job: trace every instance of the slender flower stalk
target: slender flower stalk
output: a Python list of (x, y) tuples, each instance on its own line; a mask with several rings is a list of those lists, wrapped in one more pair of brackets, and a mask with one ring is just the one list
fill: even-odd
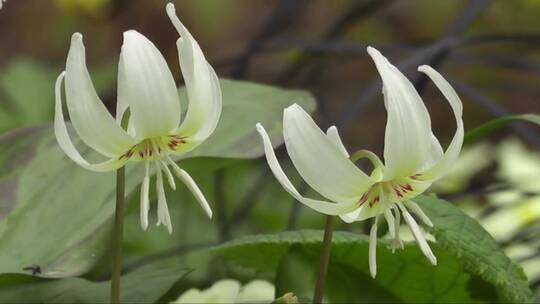
[[(417, 69), (430, 77), (448, 101), (454, 114), (457, 126), (454, 136), (445, 153), (431, 130), (430, 116), (422, 100), (410, 81), (378, 51), (368, 46), (368, 52), (373, 59), (383, 81), (384, 103), (388, 114), (386, 128), (384, 154), (384, 164), (374, 153), (364, 150), (359, 151), (350, 156), (341, 140), (336, 127), (332, 126), (324, 133), (301, 107), (295, 104), (284, 110), (283, 133), (288, 153), (296, 169), (307, 183), (328, 200), (318, 200), (305, 197), (300, 194), (286, 176), (277, 159), (268, 135), (262, 125), (257, 124), (257, 129), (262, 138), (268, 163), (274, 175), (287, 192), (300, 202), (319, 212), (330, 215), (338, 215), (347, 223), (374, 218), (374, 223), (370, 231), (369, 264), (371, 276), (376, 277), (377, 224), (384, 219), (388, 226), (389, 235), (392, 240), (391, 249), (403, 248), (403, 243), (399, 235), (401, 217), (409, 227), (422, 252), (432, 264), (436, 265), (437, 261), (426, 240), (424, 234), (411, 214), (415, 214), (426, 226), (433, 226), (432, 222), (414, 201), (416, 197), (422, 193), (436, 180), (444, 176), (456, 161), (462, 146), (464, 133), (462, 117), (462, 103), (450, 84), (437, 72), (429, 66), (421, 66)], [(368, 159), (374, 168), (368, 176), (353, 163), (362, 158)]]
[(115, 218), (114, 231), (113, 248), (112, 271), (111, 279), (110, 302), (113, 303), (120, 303), (120, 280), (122, 264), (123, 238), (123, 224), (125, 204), (125, 168), (123, 167), (117, 169), (116, 186), (116, 195)]
[(322, 303), (323, 296), (326, 280), (329, 262), (330, 258), (332, 241), (333, 231), (333, 221), (334, 216), (330, 215), (326, 215), (326, 223), (324, 233), (323, 241), (323, 245), (320, 258), (319, 273), (316, 284), (313, 299), (314, 304)]
[[(174, 4), (168, 3), (166, 10), (169, 17), (180, 36), (177, 42), (180, 64), (188, 95), (189, 105), (185, 117), (181, 119), (181, 104), (174, 79), (163, 56), (150, 40), (134, 30), (126, 31), (120, 55), (118, 74), (118, 94), (116, 119), (110, 115), (95, 91), (85, 61), (85, 50), (80, 32), (73, 34), (66, 62), (66, 70), (58, 76), (55, 88), (56, 96), (54, 130), (59, 145), (66, 155), (83, 168), (98, 172), (118, 170), (117, 200), (115, 222), (115, 238), (111, 287), (111, 302), (118, 302), (120, 293), (120, 274), (122, 255), (122, 242), (124, 195), (124, 166), (129, 162), (143, 164), (145, 173), (140, 192), (140, 217), (142, 229), (146, 230), (148, 226), (150, 176), (156, 171), (157, 215), (157, 225), (163, 224), (171, 234), (173, 229), (165, 196), (164, 179), (174, 191), (176, 187), (174, 176), (181, 180), (193, 194), (207, 215), (212, 218), (212, 210), (198, 186), (188, 173), (175, 163), (174, 158), (194, 149), (213, 133), (219, 120), (222, 107), (222, 95), (217, 75), (205, 58), (197, 42), (176, 16)], [(63, 115), (62, 86), (64, 82), (67, 107), (73, 128), (85, 144), (108, 159), (99, 163), (90, 163), (80, 154), (71, 139)], [(123, 127), (122, 121), (127, 121), (127, 128)]]

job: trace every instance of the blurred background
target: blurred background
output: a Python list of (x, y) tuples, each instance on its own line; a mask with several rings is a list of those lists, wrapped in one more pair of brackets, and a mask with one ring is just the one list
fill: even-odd
[[(337, 124), (348, 150), (368, 149), (382, 155), (386, 117), (378, 74), (365, 49), (369, 45), (376, 47), (408, 76), (422, 95), (431, 115), (434, 131), (444, 147), (451, 139), (455, 129), (454, 118), (449, 107), (435, 87), (415, 70), (419, 65), (428, 64), (440, 71), (453, 85), (463, 101), (466, 130), (498, 117), (521, 113), (540, 113), (540, 4), (538, 0), (493, 1), (368, 0), (309, 1), (305, 0), (182, 0), (175, 2), (178, 15), (197, 40), (220, 77), (246, 80), (308, 90), (316, 96), (318, 103), (317, 120), (322, 128)], [(135, 29), (153, 41), (165, 56), (178, 82), (182, 83), (175, 42), (177, 34), (165, 14), (165, 0), (8, 0), (0, 12), (0, 129), (2, 133), (17, 128), (51, 122), (53, 115), (53, 88), (55, 78), (63, 69), (72, 33), (79, 32), (84, 35), (88, 64), (98, 92), (111, 111), (115, 108), (117, 63), (124, 30)], [(138, 225), (137, 204), (130, 204), (126, 241), (127, 268), (139, 267), (150, 261), (165, 259), (188, 266), (203, 265), (205, 270), (197, 270), (186, 284), (206, 287), (215, 279), (227, 276), (243, 278), (250, 275), (221, 264), (204, 249), (240, 235), (302, 228), (321, 228), (324, 218), (296, 203), (281, 190), (267, 170), (263, 160), (208, 162), (207, 171), (198, 173), (203, 190), (213, 196), (218, 213), (211, 229), (203, 230), (193, 223), (205, 220), (186, 191), (177, 191), (172, 212), (178, 214), (177, 232), (171, 237), (156, 228), (143, 235)], [(537, 126), (522, 124), (513, 124), (481, 140), (468, 143), (453, 173), (434, 187), (432, 191), (456, 204), (478, 219), (516, 261), (523, 265), (534, 290), (540, 290), (540, 153), (540, 134)], [(87, 276), (101, 278), (108, 264), (104, 262)], [(362, 224), (339, 226), (343, 230), (363, 231)], [(286, 156), (282, 147), (279, 154)]]

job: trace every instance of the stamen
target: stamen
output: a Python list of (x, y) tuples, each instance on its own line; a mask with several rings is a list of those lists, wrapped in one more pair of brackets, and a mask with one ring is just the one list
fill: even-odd
[(395, 237), (393, 241), (393, 253), (396, 251), (394, 250), (399, 248), (399, 249), (403, 250), (404, 249), (404, 245), (400, 237), (399, 232), (401, 221), (401, 215), (399, 210), (397, 206), (393, 205), (392, 209), (394, 213), (396, 221), (395, 220), (394, 231)]
[(166, 163), (162, 160), (159, 160), (159, 164), (160, 164), (163, 171), (164, 171), (167, 178), (168, 182), (170, 186), (173, 190), (176, 190), (176, 187), (173, 175), (172, 174)]
[(394, 217), (391, 212), (390, 209), (385, 209), (384, 212), (384, 216), (386, 220), (388, 227), (388, 231), (392, 239), (395, 238), (395, 232), (394, 227), (395, 223)]
[(203, 209), (209, 218), (212, 218), (212, 211), (206, 199), (197, 185), (189, 175), (188, 173), (183, 170), (166, 154), (165, 158), (172, 168), (176, 176), (185, 184), (195, 197), (200, 205)]
[(405, 201), (405, 206), (408, 208), (421, 219), (424, 224), (430, 227), (433, 227), (433, 224), (429, 218), (423, 211), (418, 204), (413, 201)]
[(420, 229), (416, 222), (407, 210), (402, 203), (398, 202), (397, 204), (401, 211), (406, 222), (411, 230), (416, 241), (420, 248), (423, 253), (433, 265), (437, 265), (437, 260), (427, 242), (422, 231)]
[(378, 220), (379, 216), (376, 216), (375, 219), (374, 223), (371, 228), (370, 232), (369, 247), (369, 265), (370, 273), (373, 278), (375, 278), (377, 270), (376, 260), (377, 238), (377, 230)]
[(149, 162), (147, 159), (145, 162), (145, 175), (143, 181), (141, 185), (140, 196), (140, 214), (141, 226), (144, 231), (148, 228), (148, 223), (149, 201), (149, 184), (150, 180), (149, 169)]
[(161, 170), (159, 170), (159, 164), (156, 164), (157, 168), (158, 166), (157, 175), (156, 188), (158, 196), (158, 217), (157, 226), (163, 224), (167, 227), (169, 234), (172, 234), (172, 225), (170, 220), (170, 216), (166, 200), (165, 193), (163, 185), (163, 179)]

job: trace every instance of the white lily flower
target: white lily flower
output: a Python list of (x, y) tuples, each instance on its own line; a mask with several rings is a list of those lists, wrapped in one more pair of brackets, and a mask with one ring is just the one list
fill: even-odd
[[(376, 270), (377, 223), (383, 216), (389, 226), (389, 235), (393, 238), (392, 251), (403, 246), (399, 233), (400, 218), (404, 218), (421, 250), (431, 263), (436, 265), (437, 261), (429, 246), (423, 233), (410, 213), (415, 213), (427, 226), (432, 226), (431, 221), (414, 201), (415, 197), (424, 192), (433, 182), (446, 174), (456, 160), (462, 147), (464, 133), (462, 117), (462, 103), (454, 90), (442, 76), (429, 66), (421, 66), (417, 69), (430, 77), (449, 102), (455, 116), (458, 129), (445, 153), (432, 132), (429, 114), (422, 100), (410, 81), (378, 51), (368, 46), (368, 52), (373, 59), (382, 78), (385, 107), (388, 113), (385, 138), (384, 163), (372, 152), (364, 150), (357, 152), (350, 156), (342, 143), (337, 130), (334, 126), (330, 127), (325, 134), (302, 108), (295, 104), (284, 110), (283, 131), (287, 151), (296, 169), (309, 185), (330, 201), (323, 201), (303, 197), (295, 188), (283, 171), (278, 162), (268, 135), (262, 125), (257, 124), (257, 129), (263, 140), (267, 162), (278, 181), (297, 200), (319, 212), (330, 215), (338, 215), (346, 222), (360, 221), (369, 218), (375, 218), (370, 234), (370, 272), (375, 278)], [(374, 169), (368, 176), (353, 163), (360, 158), (366, 158), (372, 162)]]
[[(189, 102), (186, 116), (181, 123), (181, 106), (176, 84), (164, 58), (154, 44), (141, 34), (133, 30), (125, 32), (120, 56), (118, 76), (118, 97), (116, 119), (111, 116), (98, 96), (95, 90), (85, 63), (85, 50), (80, 32), (73, 34), (66, 64), (66, 70), (58, 77), (55, 90), (56, 96), (54, 129), (57, 140), (61, 148), (71, 159), (84, 168), (99, 172), (114, 170), (123, 166), (129, 161), (145, 163), (145, 175), (141, 188), (140, 210), (141, 226), (145, 231), (148, 226), (150, 166), (157, 170), (156, 190), (158, 198), (158, 224), (164, 224), (172, 234), (172, 227), (166, 201), (163, 180), (163, 173), (171, 188), (175, 189), (174, 173), (191, 191), (209, 217), (212, 217), (212, 211), (207, 201), (191, 176), (174, 162), (171, 156), (186, 153), (201, 144), (215, 129), (220, 117), (222, 106), (222, 96), (217, 75), (205, 58), (198, 44), (176, 16), (173, 4), (169, 3), (167, 7), (167, 14), (181, 37), (176, 41), (180, 57), (180, 64), (187, 90)], [(61, 85), (64, 80), (67, 107), (73, 127), (83, 142), (93, 149), (109, 159), (103, 162), (92, 164), (82, 157), (73, 144), (68, 133), (63, 114)], [(129, 116), (126, 131), (121, 125), (123, 118)]]

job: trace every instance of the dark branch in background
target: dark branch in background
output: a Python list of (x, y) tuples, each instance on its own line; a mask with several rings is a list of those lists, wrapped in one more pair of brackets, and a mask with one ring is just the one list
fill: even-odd
[[(273, 12), (271, 16), (257, 36), (249, 45), (244, 53), (239, 56), (236, 67), (231, 76), (234, 78), (242, 78), (246, 71), (252, 58), (261, 50), (265, 42), (279, 32), (286, 28), (293, 18), (300, 10), (306, 4), (304, 0), (291, 1), (287, 0), (281, 0)], [(229, 222), (223, 217), (220, 230), (224, 228), (227, 232), (222, 234), (222, 241), (230, 237), (229, 229), (231, 225), (248, 217), (258, 200), (263, 191), (265, 182), (270, 175), (270, 170), (264, 170), (261, 175), (239, 204), (240, 207)]]
[[(486, 0), (475, 0), (470, 3), (454, 20), (441, 39), (439, 39), (430, 46), (421, 49), (404, 61), (398, 64), (399, 69), (406, 70), (419, 65), (429, 63), (436, 66), (442, 62), (450, 50), (455, 46), (458, 39), (456, 39), (479, 15), (492, 1)], [(344, 128), (348, 126), (354, 117), (356, 117), (374, 98), (380, 87), (380, 81), (378, 80), (367, 87), (354, 102), (352, 106), (350, 104), (345, 106), (346, 108), (338, 117), (338, 127)], [(421, 93), (422, 86), (419, 90)], [(421, 83), (421, 80), (416, 81)]]
[[(477, 0), (469, 2), (469, 4), (462, 12), (452, 23), (448, 28), (446, 32), (439, 40), (440, 41), (448, 40), (448, 38), (462, 35), (466, 28), (474, 22), (479, 16), (492, 2), (491, 0)], [(423, 63), (431, 66), (436, 69), (441, 65), (444, 60), (451, 52), (452, 48), (445, 48), (433, 55), (429, 62)], [(420, 93), (426, 88), (428, 77), (422, 73), (412, 82)]]
[(277, 52), (289, 49), (297, 49), (307, 53), (319, 53), (319, 55), (332, 56), (332, 55), (339, 56), (363, 57), (367, 56), (366, 49), (367, 45), (372, 45), (387, 52), (400, 53), (413, 53), (432, 47), (432, 49), (427, 53), (439, 51), (440, 47), (453, 49), (465, 47), (473, 47), (479, 45), (484, 46), (490, 44), (515, 44), (540, 45), (540, 33), (533, 33), (523, 34), (519, 33), (503, 34), (485, 34), (466, 37), (451, 37), (446, 40), (431, 44), (426, 45), (418, 44), (404, 44), (394, 43), (388, 44), (366, 43), (344, 40), (316, 41), (299, 38), (277, 38), (264, 44), (261, 48), (260, 52)]
[(268, 20), (254, 40), (250, 43), (246, 50), (239, 58), (236, 67), (231, 76), (234, 78), (239, 78), (243, 77), (248, 67), (251, 60), (260, 49), (264, 42), (286, 27), (293, 18), (292, 17), (296, 16), (299, 10), (304, 6), (305, 2), (300, 0), (296, 0), (292, 1), (288, 0), (281, 0)]
[[(329, 28), (323, 36), (321, 43), (327, 43), (342, 35), (344, 33), (355, 23), (370, 16), (393, 0), (372, 0), (365, 2), (353, 0), (349, 6), (345, 11)], [(297, 73), (314, 59), (313, 53), (304, 51), (295, 58), (297, 59), (293, 61), (285, 71), (280, 74), (277, 81), (279, 83), (284, 83), (288, 81), (297, 74)], [(311, 71), (307, 74), (312, 75), (317, 74), (315, 70), (319, 70), (320, 64), (312, 67)], [(316, 64), (318, 62), (312, 62)]]
[[(461, 95), (468, 98), (486, 110), (491, 114), (496, 117), (509, 116), (514, 114), (507, 109), (476, 89), (465, 84), (456, 79), (449, 77), (446, 78)], [(536, 133), (526, 125), (521, 123), (510, 124), (510, 128), (525, 139), (532, 144), (538, 149), (540, 149), (540, 139), (537, 133)]]
[(489, 67), (494, 67), (508, 68), (532, 73), (539, 77), (540, 77), (540, 62), (531, 58), (526, 58), (500, 54), (480, 54), (482, 55), (474, 54), (454, 53), (449, 58), (454, 64), (469, 65), (485, 65)]

